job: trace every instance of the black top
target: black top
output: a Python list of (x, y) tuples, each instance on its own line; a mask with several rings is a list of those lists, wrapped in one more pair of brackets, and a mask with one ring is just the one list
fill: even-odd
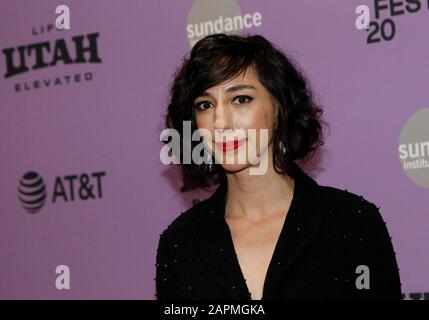
[[(353, 193), (328, 186), (321, 186), (294, 163), (293, 171), (289, 173), (296, 181), (292, 201), (269, 265), (264, 284), (262, 300), (275, 299), (401, 299), (401, 286), (396, 259), (388, 231), (376, 205)], [(214, 193), (207, 199), (200, 202), (176, 218), (160, 236), (156, 259), (156, 295), (158, 299), (229, 299), (250, 300), (251, 296), (242, 273), (235, 251), (229, 227), (225, 219), (225, 197), (227, 190), (226, 177)]]

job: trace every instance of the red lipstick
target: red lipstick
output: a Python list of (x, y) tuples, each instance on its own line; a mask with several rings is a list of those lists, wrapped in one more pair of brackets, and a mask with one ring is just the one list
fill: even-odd
[(238, 149), (245, 141), (245, 139), (240, 139), (242, 140), (235, 140), (223, 142), (220, 142), (216, 143), (216, 146), (224, 152)]

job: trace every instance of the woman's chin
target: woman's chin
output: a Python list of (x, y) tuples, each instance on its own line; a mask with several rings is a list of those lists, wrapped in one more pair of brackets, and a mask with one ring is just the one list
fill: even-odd
[(239, 172), (248, 168), (250, 166), (247, 164), (222, 164), (223, 169), (227, 172), (230, 173), (234, 173)]

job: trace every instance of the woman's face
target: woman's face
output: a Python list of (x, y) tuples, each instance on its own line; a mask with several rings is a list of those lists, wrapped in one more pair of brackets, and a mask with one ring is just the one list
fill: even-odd
[[(208, 89), (194, 100), (196, 126), (200, 129), (207, 129), (200, 131), (208, 148), (227, 172), (238, 172), (250, 167), (258, 165), (260, 157), (266, 156), (272, 151), (271, 144), (273, 128), (277, 114), (277, 110), (273, 104), (270, 94), (261, 83), (254, 68), (250, 67), (244, 72), (232, 79)], [(265, 134), (266, 139), (261, 138), (261, 134)]]

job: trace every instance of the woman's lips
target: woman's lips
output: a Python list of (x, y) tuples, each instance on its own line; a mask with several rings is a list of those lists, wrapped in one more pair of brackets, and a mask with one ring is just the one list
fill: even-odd
[(217, 142), (216, 144), (217, 148), (224, 151), (224, 152), (237, 149), (242, 145), (243, 145), (246, 140), (247, 139), (242, 139), (240, 140), (234, 140), (223, 142)]

